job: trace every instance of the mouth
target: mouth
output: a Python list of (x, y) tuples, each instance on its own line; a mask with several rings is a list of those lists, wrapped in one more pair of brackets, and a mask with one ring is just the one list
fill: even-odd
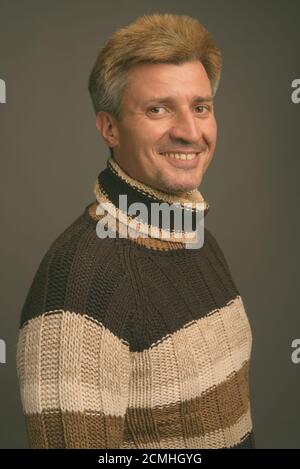
[(185, 152), (160, 152), (159, 154), (168, 158), (169, 158), (182, 161), (189, 161), (193, 160), (199, 156), (200, 152), (189, 152), (191, 153)]
[(202, 155), (206, 152), (161, 152), (157, 154), (162, 158), (164, 158), (167, 163), (176, 168), (185, 170), (194, 169), (198, 167), (200, 158), (202, 159)]

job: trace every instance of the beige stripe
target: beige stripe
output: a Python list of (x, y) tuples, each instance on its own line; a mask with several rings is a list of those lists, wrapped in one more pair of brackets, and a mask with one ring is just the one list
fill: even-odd
[(125, 414), (128, 401), (130, 366), (129, 346), (126, 342), (121, 340), (100, 324), (87, 317), (66, 311), (43, 315), (28, 321), (20, 331), (18, 343), (18, 371), (20, 380), (21, 396), (24, 412), (28, 414), (41, 413), (41, 410), (59, 408), (65, 411), (76, 412), (85, 410), (98, 411), (114, 416), (121, 416)]
[(143, 352), (132, 352), (133, 363), (129, 405), (145, 407), (165, 406), (192, 399), (211, 388), (223, 382), (232, 372), (237, 372), (250, 357), (252, 338), (249, 322), (245, 312), (241, 297), (237, 297), (234, 301), (199, 320), (193, 322), (167, 337)]
[(107, 329), (101, 326), (101, 337), (99, 331), (99, 325), (93, 321), (85, 321), (85, 329), (82, 344), (82, 380), (83, 404), (85, 409), (94, 410), (100, 410), (112, 416), (124, 416), (128, 403), (130, 364), (129, 346), (124, 340), (124, 343)]
[(40, 374), (40, 345), (43, 317), (41, 316), (32, 321), (30, 328), (22, 329), (19, 334), (17, 357), (18, 358), (17, 367), (20, 381), (21, 401), (27, 403), (26, 412), (31, 413), (36, 412), (40, 413), (42, 409), (40, 391), (40, 383), (41, 379)]
[(44, 409), (48, 407), (53, 408), (58, 408), (60, 404), (59, 391), (59, 385), (58, 387), (60, 372), (60, 352), (61, 344), (57, 339), (61, 333), (61, 314), (54, 314), (54, 315), (43, 317), (43, 328), (39, 331), (41, 335), (40, 350), (40, 390), (41, 408)]
[(124, 415), (128, 401), (130, 406), (150, 407), (165, 406), (192, 399), (226, 380), (233, 372), (237, 372), (250, 357), (251, 343), (251, 331), (241, 298), (238, 297), (228, 305), (197, 321), (193, 322), (161, 340), (146, 351), (129, 353), (129, 346), (101, 325), (85, 316), (69, 312), (41, 316), (28, 322), (20, 332), (19, 345), (25, 358), (19, 352), (19, 368), (22, 396), (26, 413), (40, 413), (41, 409), (54, 408), (76, 412), (85, 410), (100, 411), (110, 415)]

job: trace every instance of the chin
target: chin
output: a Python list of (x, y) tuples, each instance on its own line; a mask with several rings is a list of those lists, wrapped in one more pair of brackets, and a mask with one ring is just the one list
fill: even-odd
[(202, 180), (203, 174), (202, 168), (198, 167), (191, 171), (187, 171), (179, 173), (178, 169), (173, 170), (173, 168), (169, 168), (166, 172), (165, 167), (163, 171), (158, 171), (156, 174), (155, 182), (153, 182), (157, 188), (169, 193), (183, 192), (193, 190), (197, 188), (200, 184)]
[(202, 178), (199, 181), (199, 177), (197, 180), (185, 181), (177, 181), (174, 185), (174, 181), (169, 183), (167, 182), (164, 184), (165, 188), (165, 190), (167, 190), (174, 193), (179, 192), (183, 192), (193, 190), (197, 188), (200, 185)]
[(196, 189), (201, 183), (202, 179), (202, 174), (201, 176), (197, 176), (189, 178), (184, 178), (183, 176), (182, 180), (178, 180), (175, 186), (177, 186), (179, 191), (181, 190), (184, 191), (188, 191)]

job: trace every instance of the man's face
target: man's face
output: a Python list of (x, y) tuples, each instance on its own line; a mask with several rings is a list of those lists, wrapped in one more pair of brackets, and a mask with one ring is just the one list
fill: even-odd
[(128, 82), (122, 98), (122, 120), (115, 123), (117, 132), (117, 144), (113, 147), (116, 161), (130, 176), (155, 188), (167, 192), (175, 192), (190, 190), (198, 187), (213, 155), (216, 143), (217, 131), (217, 124), (214, 114), (211, 85), (206, 72), (200, 61), (191, 61), (179, 65), (167, 64), (143, 64), (135, 66), (130, 70)]

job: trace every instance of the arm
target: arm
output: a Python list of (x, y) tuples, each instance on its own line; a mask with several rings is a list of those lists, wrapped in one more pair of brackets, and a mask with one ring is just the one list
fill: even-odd
[(20, 329), (17, 353), (17, 365), (23, 409), (25, 416), (29, 448), (119, 448), (122, 442), (125, 416), (128, 398), (129, 380), (129, 346), (100, 324), (82, 315), (65, 311), (55, 311), (51, 313), (42, 314), (28, 322)]
[(22, 405), (26, 423), (29, 448), (118, 448), (122, 445), (125, 418), (128, 402), (130, 367), (130, 357), (128, 335), (133, 307), (131, 290), (124, 271), (120, 266), (111, 240), (101, 244), (89, 227), (84, 226), (80, 235), (77, 225), (75, 234), (68, 232), (56, 242), (44, 258), (35, 276), (22, 310), (17, 350), (17, 368)]

